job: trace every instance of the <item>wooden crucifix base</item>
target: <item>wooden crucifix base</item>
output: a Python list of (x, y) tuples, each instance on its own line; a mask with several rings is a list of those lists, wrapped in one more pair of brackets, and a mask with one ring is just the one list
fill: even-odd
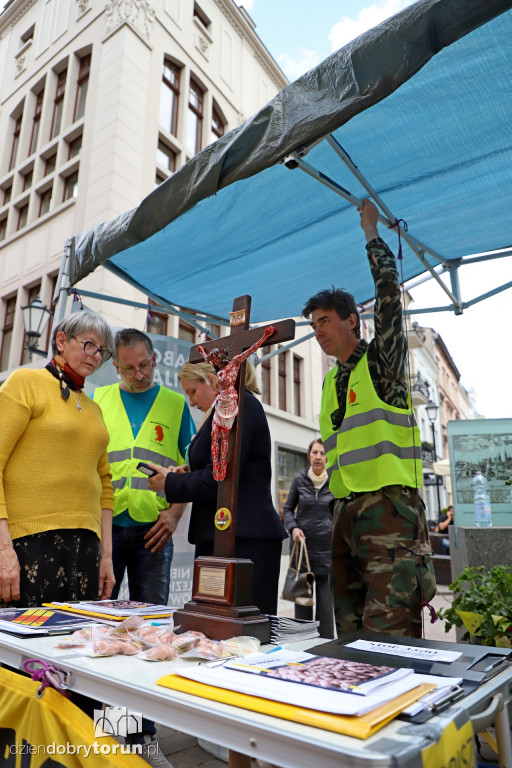
[(270, 639), (270, 622), (255, 605), (251, 605), (253, 592), (253, 563), (247, 559), (215, 557), (198, 557), (194, 564), (192, 600), (185, 604), (184, 608), (174, 613), (174, 625), (180, 627), (181, 631), (194, 630), (202, 632), (212, 639), (221, 640), (240, 635), (256, 637), (262, 643), (268, 643)]

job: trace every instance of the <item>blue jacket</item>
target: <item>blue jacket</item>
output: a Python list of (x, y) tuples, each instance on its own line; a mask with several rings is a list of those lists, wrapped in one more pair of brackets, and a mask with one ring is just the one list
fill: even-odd
[[(271, 440), (265, 413), (261, 404), (250, 392), (245, 391), (240, 468), (236, 537), (286, 539), (286, 533), (272, 502), (271, 491)], [(216, 508), (218, 483), (213, 479), (211, 451), (212, 412), (190, 444), (189, 453), (189, 465), (192, 471), (185, 474), (169, 473), (166, 479), (165, 492), (168, 502), (193, 502), (188, 535), (189, 542), (196, 545), (213, 540), (215, 532), (214, 519)]]

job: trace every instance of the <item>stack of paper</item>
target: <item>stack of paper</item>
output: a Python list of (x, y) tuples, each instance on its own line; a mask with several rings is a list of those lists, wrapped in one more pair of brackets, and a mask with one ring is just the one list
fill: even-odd
[(271, 623), (271, 643), (280, 644), (290, 642), (296, 642), (304, 640), (313, 639), (319, 636), (318, 627), (320, 622), (313, 620), (296, 619), (267, 615)]
[(83, 615), (112, 620), (121, 621), (131, 616), (139, 616), (145, 619), (168, 618), (172, 615), (176, 608), (169, 606), (131, 600), (116, 599), (118, 600), (90, 601), (79, 601), (71, 603), (62, 603), (58, 602), (46, 603), (43, 605), (63, 611), (79, 615)]
[(433, 690), (439, 683), (439, 679), (428, 680), (408, 669), (399, 669), (316, 656), (306, 653), (281, 650), (265, 654), (253, 654), (218, 665), (202, 666), (180, 670), (178, 675), (169, 675), (157, 681), (159, 685), (290, 720), (362, 738), (366, 738), (420, 697)]

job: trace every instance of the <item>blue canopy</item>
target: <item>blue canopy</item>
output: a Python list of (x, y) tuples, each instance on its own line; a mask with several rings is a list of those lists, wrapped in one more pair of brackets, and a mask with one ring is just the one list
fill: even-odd
[[(405, 281), (444, 261), (453, 274), (466, 255), (510, 247), (512, 240), (512, 23), (511, 0), (422, 0), (349, 44), (280, 93), (253, 118), (200, 153), (144, 200), (139, 208), (72, 239), (71, 283), (75, 283), (101, 263), (162, 303), (197, 309), (214, 316), (225, 317), (235, 296), (250, 293), (253, 298), (253, 322), (300, 314), (307, 297), (332, 284), (351, 291), (359, 303), (371, 299), (374, 291), (357, 214), (352, 204), (372, 190), (391, 220), (405, 219), (415, 251), (405, 243), (401, 270)], [(397, 234), (380, 225), (382, 235), (397, 254)], [(350, 160), (364, 178), (356, 178)]]

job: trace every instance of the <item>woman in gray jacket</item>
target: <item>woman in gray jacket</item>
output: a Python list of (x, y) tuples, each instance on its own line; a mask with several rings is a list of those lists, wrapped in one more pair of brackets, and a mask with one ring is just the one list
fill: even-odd
[[(326, 467), (326, 455), (321, 439), (315, 439), (309, 446), (307, 456), (310, 467), (303, 470), (294, 477), (284, 508), (284, 523), (294, 542), (305, 539), (311, 568), (315, 576), (315, 595), (316, 609), (315, 618), (320, 622), (319, 627), (320, 636), (324, 638), (333, 638), (335, 634), (332, 596), (329, 584), (329, 574), (331, 559), (332, 516), (329, 505), (334, 496), (330, 493)], [(295, 619), (313, 619), (313, 608), (295, 604)], [(300, 570), (306, 570), (304, 560)]]

